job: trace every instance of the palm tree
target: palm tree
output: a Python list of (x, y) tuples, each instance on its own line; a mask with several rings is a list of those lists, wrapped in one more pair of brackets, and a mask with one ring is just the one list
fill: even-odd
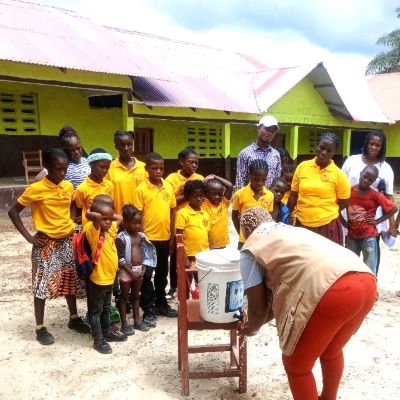
[[(366, 74), (374, 74), (394, 72), (400, 72), (400, 29), (397, 29), (379, 38), (376, 44), (384, 47), (388, 49), (377, 54), (374, 58), (368, 65), (366, 69)], [(397, 18), (400, 18), (400, 7), (396, 9)]]

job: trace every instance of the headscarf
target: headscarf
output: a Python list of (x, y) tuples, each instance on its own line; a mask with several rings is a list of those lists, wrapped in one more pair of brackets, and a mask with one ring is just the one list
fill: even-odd
[(112, 157), (111, 154), (107, 153), (93, 153), (95, 154), (90, 154), (87, 159), (87, 161), (89, 164), (100, 160), (105, 160), (112, 161)]
[(260, 225), (265, 222), (273, 222), (271, 215), (265, 209), (256, 207), (258, 208), (251, 208), (245, 211), (241, 216), (240, 223), (241, 229), (245, 237), (245, 238), (249, 237), (252, 232)]

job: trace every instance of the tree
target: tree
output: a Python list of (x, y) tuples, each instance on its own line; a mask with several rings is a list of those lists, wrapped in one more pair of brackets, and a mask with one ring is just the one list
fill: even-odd
[[(378, 39), (376, 44), (385, 48), (388, 49), (377, 54), (374, 58), (368, 65), (366, 69), (366, 74), (397, 72), (400, 72), (400, 29), (397, 29), (383, 36)], [(400, 7), (396, 9), (397, 18), (400, 18)]]

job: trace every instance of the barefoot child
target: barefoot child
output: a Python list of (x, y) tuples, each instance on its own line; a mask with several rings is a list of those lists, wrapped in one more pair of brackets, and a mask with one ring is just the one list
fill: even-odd
[(209, 246), (212, 249), (222, 248), (226, 247), (229, 243), (228, 216), (228, 209), (230, 202), (233, 187), (231, 183), (225, 179), (215, 175), (210, 175), (205, 178), (206, 186), (206, 197), (202, 207), (209, 215), (210, 219)]
[[(11, 220), (17, 229), (28, 242), (32, 244), (32, 290), (34, 298), (34, 308), (36, 323), (36, 338), (41, 345), (48, 345), (54, 343), (54, 338), (44, 325), (44, 315), (46, 299), (52, 299), (65, 295), (70, 315), (68, 327), (82, 333), (90, 333), (89, 328), (78, 315), (76, 303), (77, 287), (80, 283), (75, 270), (75, 261), (72, 246), (72, 236), (75, 226), (70, 213), (74, 192), (72, 183), (65, 180), (68, 162), (67, 156), (62, 149), (48, 149), (43, 152), (43, 160), (48, 173), (46, 177), (39, 181), (28, 186), (8, 213)], [(27, 206), (31, 206), (32, 218), (37, 233), (32, 236), (24, 226), (20, 216), (21, 211)]]
[(154, 275), (154, 296), (151, 292), (152, 288), (151, 279), (153, 268), (149, 268), (144, 277), (142, 292), (142, 307), (144, 311), (143, 320), (153, 326), (155, 325), (152, 302), (154, 300), (154, 311), (157, 315), (161, 315), (172, 318), (177, 316), (176, 310), (172, 309), (167, 302), (165, 290), (168, 282), (168, 258), (171, 252), (173, 243), (174, 209), (176, 206), (176, 202), (173, 189), (171, 185), (163, 179), (164, 169), (164, 159), (157, 153), (149, 153), (146, 157), (146, 170), (148, 174), (148, 178), (142, 184), (137, 187), (134, 204), (142, 213), (144, 233), (155, 247), (157, 254), (157, 264)]
[(274, 196), (274, 204), (273, 209), (271, 212), (272, 219), (276, 222), (282, 222), (289, 225), (290, 215), (290, 211), (286, 204), (284, 204), (282, 200), (284, 196), (287, 191), (288, 185), (285, 179), (278, 177), (273, 180), (270, 189)]
[[(121, 292), (118, 304), (122, 324), (121, 331), (127, 336), (135, 334), (135, 329), (145, 332), (150, 329), (148, 325), (144, 323), (140, 316), (139, 305), (140, 291), (144, 274), (147, 268), (155, 269), (157, 262), (156, 250), (154, 246), (146, 237), (142, 231), (142, 219), (141, 212), (133, 206), (129, 204), (122, 208), (123, 225), (125, 229), (119, 233), (116, 241), (119, 263), (119, 268), (118, 272), (120, 288)], [(128, 298), (131, 297), (133, 312), (134, 325), (128, 325), (126, 317)]]
[(114, 209), (103, 201), (96, 201), (95, 197), (93, 203), (86, 216), (89, 221), (84, 225), (84, 231), (92, 252), (92, 258), (98, 253), (97, 260), (93, 260), (95, 266), (88, 280), (88, 311), (89, 321), (94, 342), (94, 348), (99, 352), (103, 354), (108, 354), (113, 351), (107, 342), (127, 340), (127, 336), (118, 330), (113, 330), (110, 319), (110, 311), (113, 286), (118, 266), (118, 256), (115, 241), (117, 235), (119, 222), (122, 219), (114, 213)]
[[(359, 183), (352, 187), (348, 211), (348, 219), (347, 223), (341, 218), (342, 223), (348, 228), (348, 234), (346, 238), (346, 247), (358, 255), (363, 254), (364, 263), (368, 265), (372, 271), (376, 274), (377, 270), (378, 252), (377, 248), (378, 244), (376, 238), (379, 234), (377, 230), (376, 225), (388, 219), (397, 212), (397, 209), (392, 201), (382, 194), (374, 190), (370, 187), (376, 180), (379, 174), (377, 167), (373, 166), (366, 166), (360, 173)], [(383, 208), (383, 215), (379, 218), (375, 220), (375, 215), (376, 211), (379, 206)]]
[(241, 249), (245, 240), (242, 232), (240, 228), (240, 217), (247, 209), (257, 207), (262, 208), (269, 212), (273, 210), (273, 205), (274, 197), (271, 191), (270, 191), (264, 186), (267, 179), (268, 171), (268, 165), (266, 161), (261, 159), (255, 159), (250, 163), (248, 169), (250, 183), (237, 191), (234, 195), (232, 205), (232, 220), (239, 237), (238, 249)]
[(113, 197), (113, 186), (112, 182), (105, 178), (109, 169), (112, 158), (113, 157), (104, 150), (100, 148), (97, 148), (92, 151), (87, 160), (91, 169), (89, 176), (77, 187), (75, 202), (78, 209), (82, 209), (82, 225), (83, 227), (88, 221), (85, 214), (89, 211), (95, 197), (100, 194), (104, 194)]

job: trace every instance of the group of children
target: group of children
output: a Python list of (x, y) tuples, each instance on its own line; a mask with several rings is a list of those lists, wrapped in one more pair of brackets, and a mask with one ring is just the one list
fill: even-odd
[[(68, 326), (80, 332), (89, 332), (88, 328), (77, 314), (75, 299), (82, 285), (86, 290), (89, 322), (95, 349), (101, 353), (111, 353), (110, 341), (124, 341), (137, 330), (145, 332), (156, 325), (157, 315), (176, 318), (177, 312), (168, 304), (168, 299), (173, 297), (177, 288), (175, 234), (182, 234), (188, 265), (193, 265), (196, 254), (204, 250), (226, 247), (230, 242), (228, 225), (229, 217), (228, 208), (232, 204), (232, 222), (239, 236), (239, 250), (245, 241), (240, 228), (240, 217), (248, 208), (259, 207), (269, 211), (276, 222), (292, 223), (293, 214), (286, 205), (295, 168), (286, 162), (282, 169), (282, 176), (274, 179), (270, 188), (266, 188), (268, 165), (266, 161), (258, 159), (252, 161), (248, 168), (249, 184), (235, 192), (232, 199), (233, 185), (227, 180), (215, 175), (204, 177), (197, 173), (199, 161), (197, 153), (192, 148), (185, 148), (178, 155), (180, 169), (164, 178), (164, 160), (160, 154), (152, 152), (147, 155), (144, 163), (133, 157), (133, 136), (131, 132), (117, 131), (114, 136), (114, 142), (119, 155), (115, 160), (103, 149), (94, 149), (87, 158), (83, 157), (79, 139), (76, 134), (69, 132), (62, 137), (65, 152), (59, 149), (52, 149), (44, 153), (45, 170), (44, 177), (27, 188), (9, 214), (16, 227), (33, 246), (33, 289), (38, 341), (43, 344), (54, 343), (54, 338), (43, 325), (45, 299), (65, 295), (71, 316)], [(359, 248), (360, 234), (364, 239), (365, 223), (369, 224), (368, 231), (372, 236), (375, 224), (389, 217), (396, 211), (394, 204), (378, 193), (371, 193), (370, 185), (377, 177), (376, 167), (367, 167), (361, 174), (359, 185), (352, 190), (348, 221), (343, 223), (349, 227), (348, 246), (354, 251)], [(71, 236), (80, 224), (89, 245), (94, 268), (86, 282), (79, 282), (74, 266)], [(25, 229), (19, 214), (25, 206), (31, 206), (33, 222), (38, 233), (33, 236)], [(122, 324), (120, 330), (111, 324), (109, 312), (113, 293), (117, 295), (117, 302)], [(356, 215), (360, 201), (367, 210), (368, 218), (357, 221)], [(373, 217), (378, 205), (383, 207), (385, 214), (376, 222)], [(127, 314), (131, 304), (134, 324), (128, 324)], [(64, 180), (68, 172), (72, 173), (71, 183)], [(88, 176), (82, 176), (83, 170), (88, 170)], [(170, 289), (167, 294), (168, 276)], [(139, 306), (144, 311), (141, 317)]]

